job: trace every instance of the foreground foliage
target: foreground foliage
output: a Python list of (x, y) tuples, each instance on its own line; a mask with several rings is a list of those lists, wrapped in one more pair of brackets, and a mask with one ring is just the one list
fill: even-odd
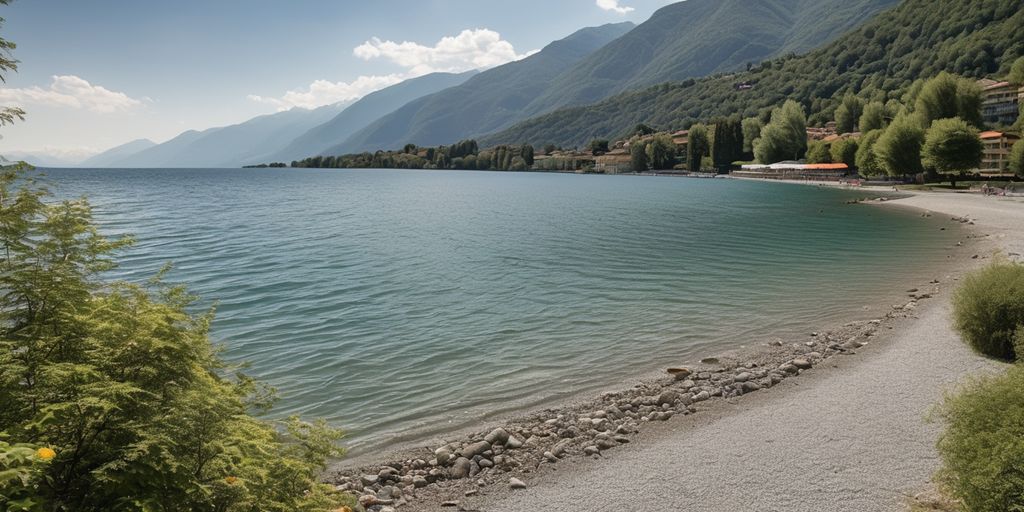
[(269, 407), (273, 393), (226, 364), (207, 336), (213, 311), (195, 317), (187, 311), (195, 300), (182, 287), (165, 285), (158, 278), (145, 286), (103, 280), (100, 275), (116, 265), (112, 254), (131, 243), (130, 239), (109, 240), (97, 232), (86, 200), (49, 203), (47, 192), (24, 170), (6, 170), (0, 177), (0, 392), (0, 510), (123, 510), (272, 511), (321, 510), (338, 505), (341, 499), (316, 481), (328, 458), (342, 454), (335, 444), (341, 434), (321, 423), (311, 424), (292, 418), (278, 429), (247, 414), (251, 408)]
[(938, 477), (952, 496), (960, 500), (965, 510), (973, 512), (1000, 512), (1024, 510), (1024, 366), (1016, 365), (1003, 375), (983, 378), (973, 381), (957, 394), (947, 397), (941, 412), (948, 425), (938, 445), (945, 465)]
[(1024, 265), (1005, 261), (999, 261), (967, 277), (954, 296), (954, 318), (956, 327), (970, 346), (980, 353), (992, 357), (1008, 360), (1014, 360), (1024, 355), (1024, 347), (1015, 347), (1015, 337), (1019, 340), (1024, 332)]

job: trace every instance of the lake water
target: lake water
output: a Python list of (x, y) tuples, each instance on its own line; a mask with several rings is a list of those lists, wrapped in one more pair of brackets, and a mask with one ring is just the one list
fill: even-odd
[(762, 343), (771, 337), (825, 327), (839, 319), (882, 313), (906, 286), (930, 279), (947, 258), (956, 233), (938, 229), (950, 223), (904, 210), (845, 204), (856, 192), (747, 181), (475, 172), (284, 170), (46, 170), (50, 183), (60, 197), (88, 195), (106, 234), (134, 233), (139, 243), (125, 253), (118, 276), (141, 282), (172, 261), (171, 281), (185, 282), (208, 303), (219, 302), (213, 337), (226, 344), (228, 358), (252, 362), (251, 373), (277, 387), (282, 398), (274, 413), (324, 417), (349, 431), (348, 444), (360, 451), (467, 425), (501, 411), (550, 402), (583, 391), (612, 388), (627, 378), (737, 346)]

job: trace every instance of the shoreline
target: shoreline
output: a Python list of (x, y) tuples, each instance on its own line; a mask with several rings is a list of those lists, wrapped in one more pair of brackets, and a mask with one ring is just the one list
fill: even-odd
[[(919, 311), (934, 311), (958, 276), (988, 258), (987, 251), (1000, 248), (1011, 256), (1023, 253), (1024, 201), (1012, 201), (1020, 204), (1022, 229), (1000, 225), (1000, 219), (971, 217), (972, 232), (965, 240), (974, 257), (962, 251), (942, 278), (908, 291), (910, 301), (897, 305), (882, 317), (856, 322), (803, 339), (730, 350), (713, 361), (680, 370), (680, 379), (668, 375), (658, 379), (642, 376), (613, 385), (618, 390), (587, 399), (571, 398), (542, 409), (506, 414), (486, 422), (503, 427), (474, 432), (470, 428), (445, 435), (451, 440), (442, 446), (394, 449), (389, 464), (369, 464), (385, 457), (366, 454), (329, 472), (326, 480), (360, 497), (363, 503), (377, 510), (398, 506), (405, 510), (428, 510), (443, 504), (458, 506), (453, 502), (494, 502), (509, 494), (509, 477), (524, 481), (547, 479), (558, 466), (587, 471), (574, 467), (646, 444), (694, 418), (721, 414), (736, 403), (757, 403), (745, 395), (784, 395), (805, 379), (796, 377), (807, 372), (827, 381), (832, 371), (816, 369), (823, 366), (841, 366), (860, 357), (840, 357), (873, 350), (875, 342), (914, 323)], [(901, 198), (876, 203), (952, 215), (951, 223), (966, 224), (970, 213), (956, 194), (912, 191), (901, 191)], [(980, 229), (999, 229), (995, 237), (978, 235)], [(778, 386), (782, 391), (760, 392)], [(978, 196), (983, 202), (996, 200)]]

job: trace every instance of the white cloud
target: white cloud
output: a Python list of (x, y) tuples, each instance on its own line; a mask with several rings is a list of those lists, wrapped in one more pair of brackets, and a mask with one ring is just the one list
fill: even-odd
[(126, 93), (112, 91), (100, 86), (92, 84), (78, 76), (70, 75), (52, 76), (52, 81), (48, 88), (36, 86), (24, 88), (0, 88), (0, 104), (23, 106), (28, 104), (84, 109), (101, 113), (109, 113), (133, 108), (142, 105), (143, 101), (129, 97)]
[(633, 7), (624, 6), (620, 6), (618, 0), (596, 0), (596, 5), (603, 10), (607, 11), (611, 11), (615, 12), (619, 14), (626, 14), (635, 10)]
[(446, 36), (433, 46), (427, 46), (413, 42), (383, 41), (376, 37), (356, 47), (353, 52), (355, 56), (368, 61), (373, 59), (384, 58), (407, 69), (409, 74), (415, 76), (435, 72), (462, 72), (474, 69), (486, 69), (524, 58), (531, 54), (518, 54), (511, 43), (502, 39), (500, 33), (487, 29), (467, 29), (454, 36)]
[(385, 75), (361, 76), (350, 82), (333, 82), (325, 80), (317, 80), (305, 88), (289, 91), (279, 98), (254, 95), (247, 96), (250, 100), (273, 105), (282, 111), (293, 107), (312, 108), (344, 101), (354, 101), (368, 94), (408, 79), (435, 72), (463, 72), (475, 69), (486, 69), (524, 58), (537, 52), (535, 51), (518, 54), (512, 44), (502, 39), (499, 33), (488, 29), (467, 29), (454, 36), (444, 37), (432, 47), (413, 42), (385, 41), (374, 37), (353, 49), (354, 56), (364, 60), (385, 59), (403, 68), (402, 72)]
[(250, 100), (273, 105), (280, 110), (286, 110), (294, 107), (298, 107), (310, 109), (329, 104), (354, 101), (368, 94), (398, 83), (405, 79), (404, 75), (396, 74), (377, 76), (361, 76), (351, 82), (333, 82), (325, 80), (317, 80), (304, 89), (298, 89), (286, 92), (281, 98), (266, 97), (257, 95), (248, 95)]

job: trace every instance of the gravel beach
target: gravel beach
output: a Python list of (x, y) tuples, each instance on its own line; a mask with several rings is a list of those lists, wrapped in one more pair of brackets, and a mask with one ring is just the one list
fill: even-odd
[[(927, 417), (946, 392), (971, 375), (1001, 370), (1002, 364), (973, 355), (952, 329), (950, 296), (964, 272), (985, 264), (998, 254), (1024, 261), (1024, 200), (966, 194), (913, 192), (898, 200), (867, 200), (866, 208), (909, 208), (965, 228), (963, 240), (950, 249), (950, 264), (928, 283), (907, 291), (910, 302), (893, 304), (889, 313), (875, 319), (855, 321), (838, 328), (705, 359), (697, 366), (669, 369), (669, 376), (612, 391), (574, 405), (537, 411), (494, 429), (466, 435), (444, 444), (396, 455), (394, 462), (344, 470), (328, 478), (340, 489), (355, 493), (369, 510), (560, 511), (905, 511), (912, 496), (931, 489), (930, 480), (940, 463), (935, 444), (943, 425)], [(868, 199), (877, 191), (862, 189)]]
[[(694, 415), (623, 450), (541, 479), (527, 490), (495, 494), (466, 507), (490, 512), (536, 510), (585, 511), (657, 511), (676, 510), (729, 511), (905, 511), (907, 498), (924, 489), (940, 463), (934, 446), (942, 426), (926, 417), (945, 392), (968, 375), (998, 370), (1001, 365), (972, 354), (951, 328), (949, 289), (917, 311), (918, 316), (852, 357), (841, 359), (831, 368), (815, 369), (813, 375), (787, 382), (763, 395), (743, 398), (713, 413)], [(908, 198), (886, 202), (885, 206), (911, 207), (938, 214), (971, 219), (979, 235), (987, 235), (989, 249), (999, 249), (1018, 261), (1024, 253), (1024, 199), (948, 193), (916, 193)]]

